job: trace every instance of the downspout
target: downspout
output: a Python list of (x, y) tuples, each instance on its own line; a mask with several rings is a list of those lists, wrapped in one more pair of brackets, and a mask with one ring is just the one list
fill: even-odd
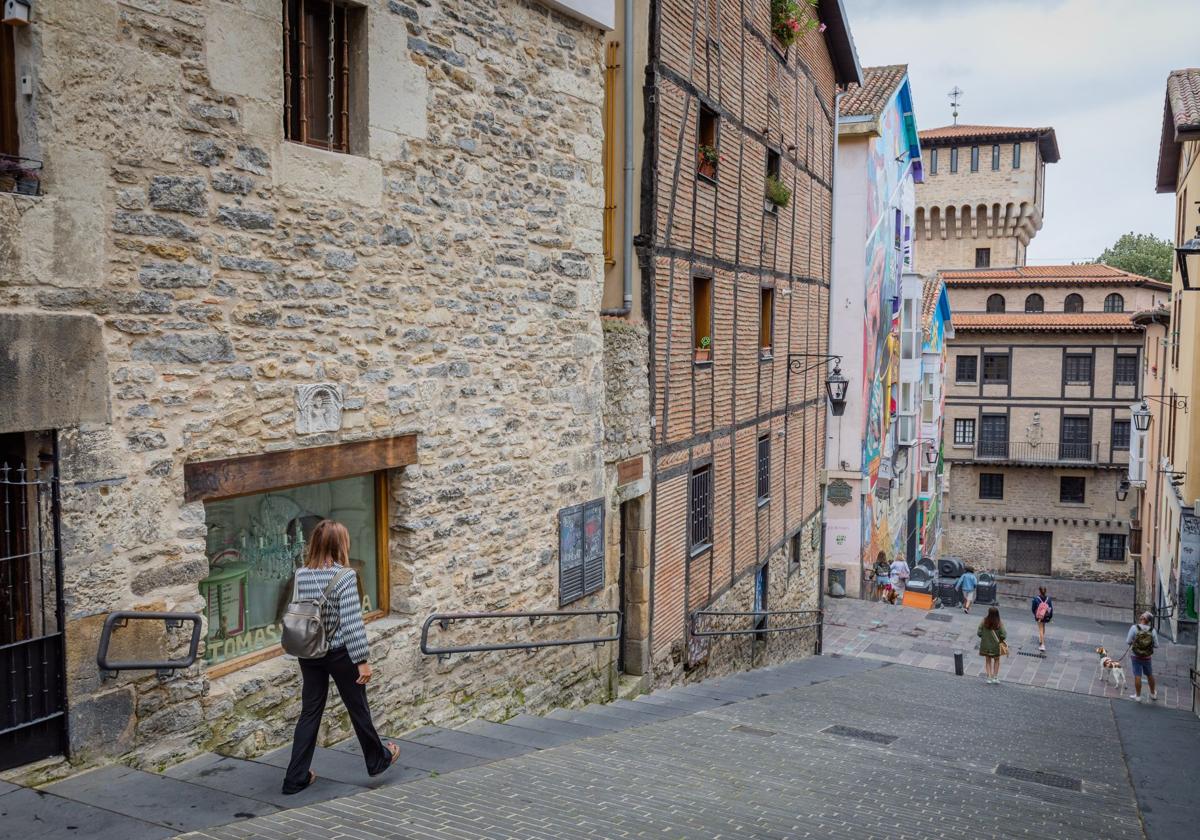
[[(834, 213), (837, 178), (838, 132), (840, 101), (846, 91), (840, 90), (835, 93), (833, 113), (833, 144), (831, 178), (831, 217), (829, 246), (830, 260), (830, 275), (829, 280), (830, 294), (826, 311), (826, 330), (827, 338), (832, 335), (832, 290), (835, 262), (835, 218)], [(824, 601), (827, 584), (825, 578), (826, 529), (828, 501), (828, 478), (827, 473), (822, 497), (820, 551), (818, 573), (818, 599), (819, 621), (816, 653), (820, 655), (823, 649)], [(826, 451), (824, 461), (828, 468), (828, 432), (824, 443)], [(839, 424), (838, 443), (840, 453), (840, 435), (841, 429)], [(829, 410), (826, 406), (827, 417)]]
[(633, 77), (631, 65), (633, 58), (632, 42), (634, 31), (634, 0), (624, 0), (623, 9), (622, 73), (623, 123), (622, 155), (623, 165), (622, 222), (622, 270), (623, 298), (622, 307), (602, 310), (600, 314), (608, 316), (628, 316), (632, 310), (633, 234), (633, 212), (632, 205), (634, 174), (633, 149)]

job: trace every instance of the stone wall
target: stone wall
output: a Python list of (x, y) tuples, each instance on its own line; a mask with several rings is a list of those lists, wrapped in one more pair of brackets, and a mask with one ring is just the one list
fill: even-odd
[[(462, 656), (443, 664), (416, 652), (420, 620), (434, 610), (556, 608), (558, 591), (557, 510), (605, 494), (602, 451), (603, 339), (596, 312), (602, 283), (600, 118), (602, 67), (600, 32), (527, 0), (366, 3), (361, 53), (371, 70), (358, 91), (350, 155), (286, 143), (282, 135), (281, 3), (262, 0), (197, 3), (190, 0), (44, 0), (29, 32), (42, 56), (34, 102), (46, 165), (43, 198), (0, 196), (0, 303), (12, 309), (96, 316), (102, 323), (112, 421), (61, 429), (71, 722), (76, 764), (118, 754), (131, 763), (155, 767), (207, 748), (252, 755), (286, 741), (297, 712), (297, 668), (279, 657), (212, 679), (202, 664), (164, 681), (135, 673), (102, 683), (94, 668), (96, 637), (105, 612), (133, 608), (200, 609), (197, 583), (208, 574), (204, 506), (182, 501), (184, 463), (411, 433), (418, 439), (418, 463), (388, 476), (387, 511), (392, 614), (369, 624), (377, 673), (370, 692), (384, 729), (594, 699), (608, 693), (613, 646)], [(296, 387), (329, 382), (345, 396), (340, 429), (306, 436), (297, 432)], [(611, 599), (612, 576), (603, 590), (575, 606), (602, 605)], [(515, 625), (495, 632), (503, 638), (527, 631)], [(328, 736), (348, 732), (340, 717)]]

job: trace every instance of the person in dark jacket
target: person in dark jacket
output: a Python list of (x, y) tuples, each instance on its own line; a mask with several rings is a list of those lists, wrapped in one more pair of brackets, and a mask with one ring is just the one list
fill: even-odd
[(1045, 634), (1046, 626), (1053, 618), (1053, 600), (1048, 596), (1046, 587), (1039, 587), (1039, 595), (1034, 597), (1031, 601), (1031, 609), (1037, 625), (1039, 640), (1039, 650), (1043, 652), (1046, 650), (1045, 643)]
[(980, 655), (985, 658), (985, 670), (986, 682), (990, 684), (999, 684), (999, 671), (1001, 652), (1001, 643), (1006, 641), (1006, 632), (1001, 621), (998, 608), (992, 606), (978, 628), (977, 633), (980, 639), (979, 650)]

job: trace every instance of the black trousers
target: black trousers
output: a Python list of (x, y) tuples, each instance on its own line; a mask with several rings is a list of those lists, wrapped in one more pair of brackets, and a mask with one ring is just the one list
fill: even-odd
[(332, 677), (349, 715), (364, 756), (368, 773), (375, 776), (390, 767), (391, 755), (382, 742), (373, 724), (368, 704), (365, 686), (357, 684), (358, 672), (357, 665), (351, 660), (344, 646), (330, 651), (320, 659), (299, 659), (303, 679), (302, 700), (302, 711), (296, 725), (291, 759), (286, 774), (282, 790), (284, 794), (296, 793), (306, 787), (309, 781), (309, 771), (315, 750), (320, 725), (328, 696), (329, 680)]

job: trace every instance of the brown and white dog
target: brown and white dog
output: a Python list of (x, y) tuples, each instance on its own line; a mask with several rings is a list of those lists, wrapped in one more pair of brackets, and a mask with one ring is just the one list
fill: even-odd
[(1126, 686), (1126, 678), (1120, 660), (1111, 658), (1103, 646), (1096, 648), (1096, 653), (1100, 657), (1098, 679), (1103, 680), (1107, 674), (1114, 688), (1120, 689)]

